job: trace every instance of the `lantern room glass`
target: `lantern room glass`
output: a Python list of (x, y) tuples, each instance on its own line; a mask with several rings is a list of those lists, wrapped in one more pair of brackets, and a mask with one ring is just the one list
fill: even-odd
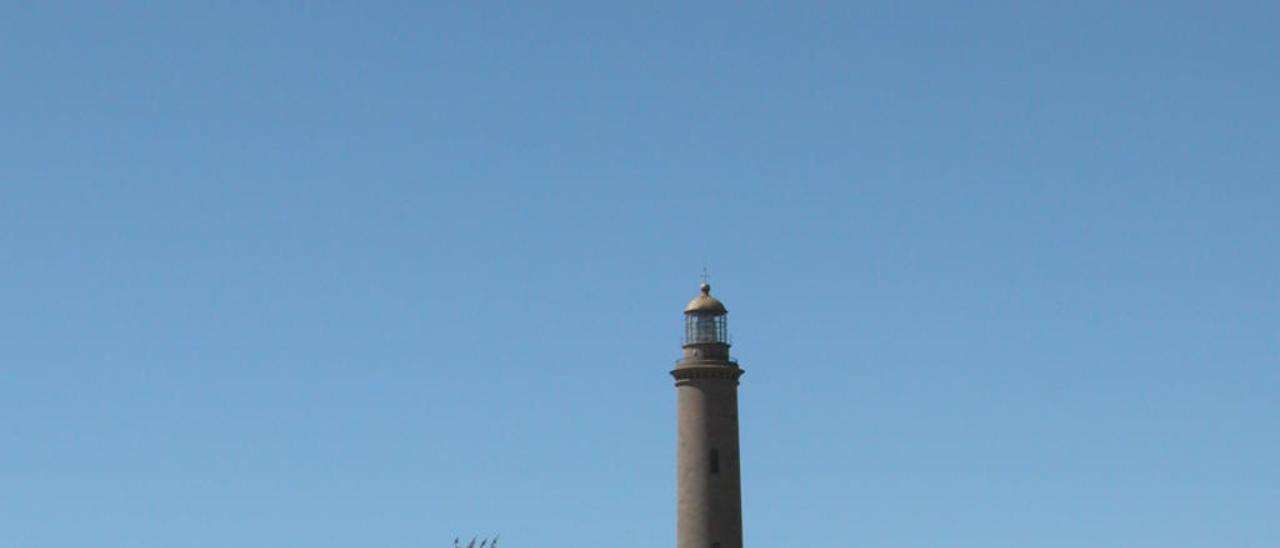
[(685, 344), (702, 343), (715, 343), (728, 344), (727, 317), (722, 315), (692, 314), (686, 314)]

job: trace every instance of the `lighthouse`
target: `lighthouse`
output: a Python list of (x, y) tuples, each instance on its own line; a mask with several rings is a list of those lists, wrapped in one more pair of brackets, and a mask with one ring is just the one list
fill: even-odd
[(723, 303), (711, 295), (711, 286), (704, 281), (698, 294), (684, 308), (685, 326), (682, 357), (671, 372), (675, 380), (677, 397), (677, 548), (743, 548), (737, 390), (743, 371), (729, 353), (730, 345), (727, 327), (727, 310)]

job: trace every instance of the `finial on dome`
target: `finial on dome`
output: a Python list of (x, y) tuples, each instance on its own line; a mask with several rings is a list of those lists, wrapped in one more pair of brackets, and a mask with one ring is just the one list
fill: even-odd
[(711, 287), (709, 283), (704, 280), (700, 285), (700, 290), (703, 295), (709, 295)]

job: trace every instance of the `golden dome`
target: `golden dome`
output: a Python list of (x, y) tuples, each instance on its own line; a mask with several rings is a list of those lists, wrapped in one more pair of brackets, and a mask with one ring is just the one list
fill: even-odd
[(705, 282), (700, 285), (701, 294), (692, 299), (685, 308), (684, 314), (694, 314), (723, 315), (727, 314), (727, 310), (723, 304), (717, 299), (710, 295), (710, 285)]

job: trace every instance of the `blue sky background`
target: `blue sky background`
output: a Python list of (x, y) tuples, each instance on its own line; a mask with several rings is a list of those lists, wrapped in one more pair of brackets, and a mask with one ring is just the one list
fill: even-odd
[(1277, 547), (1280, 539), (1280, 3), (1203, 2), (723, 4), (243, 3), (4, 3), (0, 16), (0, 547), (436, 547), (462, 535), (502, 533), (507, 547), (674, 545), (674, 390), (667, 374), (679, 352), (682, 304), (694, 294), (704, 263), (729, 310), (735, 352), (748, 372), (740, 387), (747, 545), (921, 547)]

